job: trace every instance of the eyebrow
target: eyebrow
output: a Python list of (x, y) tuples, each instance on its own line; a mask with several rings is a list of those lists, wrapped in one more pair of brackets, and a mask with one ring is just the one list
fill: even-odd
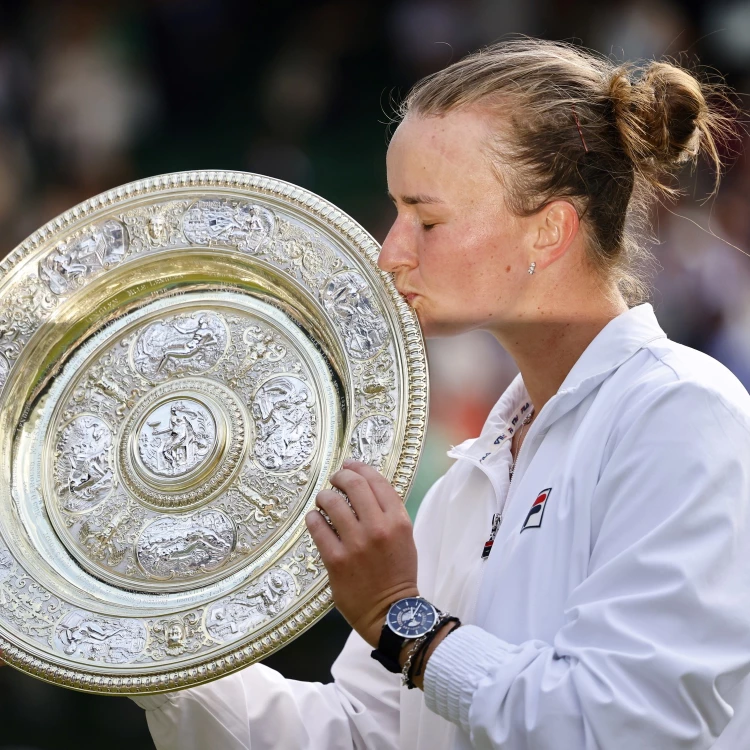
[[(415, 195), (405, 195), (401, 196), (401, 201), (407, 205), (428, 204), (434, 204), (445, 203), (440, 199), (432, 196), (421, 194)], [(396, 198), (389, 192), (387, 194), (391, 201), (396, 202)]]

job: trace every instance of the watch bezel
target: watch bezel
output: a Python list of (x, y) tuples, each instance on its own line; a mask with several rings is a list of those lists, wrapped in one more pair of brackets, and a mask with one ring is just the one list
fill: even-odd
[[(389, 609), (386, 618), (386, 624), (390, 630), (400, 637), (408, 640), (412, 640), (421, 637), (430, 631), (438, 621), (440, 614), (437, 608), (423, 597), (406, 597), (393, 603)], [(400, 612), (405, 610), (409, 603), (413, 602), (425, 606), (425, 612), (431, 612), (431, 620), (427, 620), (423, 619), (421, 626), (413, 628), (406, 628), (399, 626), (397, 617)]]

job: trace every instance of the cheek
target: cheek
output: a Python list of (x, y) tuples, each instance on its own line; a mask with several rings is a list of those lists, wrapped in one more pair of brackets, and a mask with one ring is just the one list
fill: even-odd
[(468, 289), (478, 298), (496, 297), (499, 288), (508, 284), (512, 269), (516, 264), (512, 254), (512, 239), (494, 232), (477, 230), (458, 234), (452, 239), (450, 252), (445, 254), (444, 261), (445, 274), (452, 286), (459, 286), (464, 290)]

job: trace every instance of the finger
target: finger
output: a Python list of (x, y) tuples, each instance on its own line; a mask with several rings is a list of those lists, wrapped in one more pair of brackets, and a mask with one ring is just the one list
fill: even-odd
[(350, 538), (357, 533), (355, 527), (358, 522), (356, 517), (352, 509), (347, 502), (346, 498), (336, 491), (331, 489), (324, 489), (319, 492), (316, 497), (316, 505), (323, 510), (327, 514), (340, 537)]
[(382, 511), (378, 501), (367, 479), (357, 472), (345, 468), (332, 475), (330, 479), (331, 483), (346, 494), (352, 507), (360, 520), (365, 523), (371, 523), (376, 522)]
[(347, 470), (354, 472), (366, 479), (370, 488), (383, 512), (404, 512), (404, 504), (402, 499), (385, 477), (373, 467), (361, 462), (348, 459), (344, 461), (344, 465)]
[(307, 513), (305, 517), (305, 521), (309, 532), (319, 552), (324, 563), (331, 558), (332, 554), (336, 553), (342, 544), (336, 533), (316, 509)]

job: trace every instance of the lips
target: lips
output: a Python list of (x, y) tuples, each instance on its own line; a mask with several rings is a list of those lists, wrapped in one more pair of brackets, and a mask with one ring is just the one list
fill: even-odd
[(406, 290), (402, 290), (397, 287), (397, 289), (401, 295), (405, 298), (410, 305), (414, 299), (418, 296), (417, 293)]

